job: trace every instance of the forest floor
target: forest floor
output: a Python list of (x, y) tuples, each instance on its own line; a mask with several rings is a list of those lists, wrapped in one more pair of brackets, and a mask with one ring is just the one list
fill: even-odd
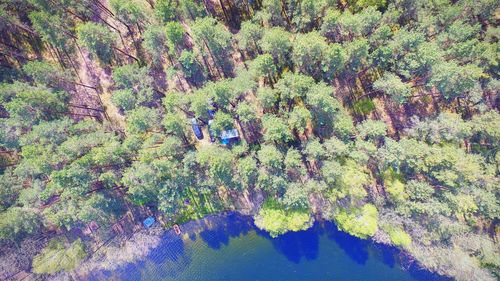
[(79, 64), (79, 75), (84, 83), (91, 85), (99, 89), (100, 100), (101, 100), (105, 111), (113, 127), (114, 128), (122, 131), (125, 126), (125, 120), (124, 116), (120, 114), (119, 110), (111, 101), (111, 95), (113, 83), (111, 76), (107, 71), (99, 66), (92, 60), (89, 57), (89, 53), (82, 49), (82, 55), (78, 56)]

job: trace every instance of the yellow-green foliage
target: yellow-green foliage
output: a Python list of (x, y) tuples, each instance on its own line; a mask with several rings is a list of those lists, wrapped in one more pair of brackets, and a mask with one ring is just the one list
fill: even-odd
[(386, 5), (386, 0), (347, 0), (347, 4), (348, 3), (350, 8), (354, 10), (358, 10), (362, 8), (370, 7), (371, 6), (379, 8), (387, 6)]
[(400, 247), (406, 247), (410, 245), (412, 241), (411, 236), (402, 229), (398, 228), (392, 228), (392, 227), (388, 229), (388, 233), (393, 244)]
[(403, 182), (402, 176), (396, 172), (391, 168), (389, 168), (383, 173), (384, 183), (385, 189), (391, 198), (395, 201), (400, 201), (404, 200), (406, 196), (405, 191), (405, 185)]
[(375, 105), (371, 99), (367, 98), (362, 98), (354, 103), (353, 107), (353, 111), (358, 114), (364, 115), (368, 114), (374, 110), (375, 109)]
[(346, 163), (346, 165), (341, 180), (343, 187), (349, 190), (350, 195), (356, 198), (364, 198), (367, 194), (364, 186), (369, 183), (370, 179), (368, 174), (364, 172), (363, 167), (361, 167), (354, 162), (350, 161)]
[(378, 212), (375, 206), (371, 204), (366, 204), (361, 208), (355, 208), (351, 209), (343, 210), (334, 216), (335, 223), (339, 229), (359, 238), (367, 238), (374, 235), (378, 228)]
[(265, 205), (254, 218), (255, 222), (255, 225), (261, 229), (268, 231), (272, 237), (276, 237), (289, 231), (296, 231), (305, 230), (312, 226), (313, 219), (308, 211), (286, 210), (282, 209), (275, 206), (269, 206), (269, 204), (265, 204)]
[(342, 167), (342, 173), (340, 176), (338, 184), (339, 190), (333, 190), (330, 195), (330, 200), (335, 201), (349, 196), (353, 199), (362, 199), (366, 197), (367, 193), (364, 186), (370, 183), (371, 178), (367, 172), (365, 167), (361, 166), (355, 162), (348, 160)]
[(454, 209), (457, 216), (463, 216), (467, 218), (469, 217), (478, 210), (478, 207), (474, 200), (474, 197), (470, 195), (460, 194), (461, 195), (453, 196), (448, 196), (448, 198), (455, 207)]
[(67, 247), (63, 241), (59, 239), (52, 239), (42, 251), (41, 253), (34, 257), (32, 267), (33, 265), (33, 272), (39, 274), (51, 274), (63, 271), (69, 271), (77, 267), (86, 256), (87, 256), (84, 245), (80, 239), (76, 240)]

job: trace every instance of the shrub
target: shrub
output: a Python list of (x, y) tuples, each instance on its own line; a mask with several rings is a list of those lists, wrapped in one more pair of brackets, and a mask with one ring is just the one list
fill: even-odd
[(353, 111), (358, 114), (363, 115), (369, 114), (369, 113), (375, 109), (375, 105), (371, 99), (367, 98), (362, 98), (354, 103), (353, 107)]
[(396, 172), (391, 168), (389, 168), (384, 172), (383, 176), (385, 189), (391, 198), (393, 200), (397, 202), (402, 201), (404, 200), (407, 195), (406, 196), (405, 189), (405, 185), (403, 182), (403, 176)]
[(354, 236), (364, 239), (374, 235), (378, 228), (378, 212), (375, 206), (371, 204), (367, 204), (361, 208), (347, 209), (342, 210), (338, 214), (334, 215), (334, 220), (340, 230), (344, 231)]
[(75, 241), (68, 246), (60, 239), (52, 239), (42, 251), (41, 253), (34, 257), (32, 267), (33, 265), (33, 272), (39, 274), (51, 274), (63, 271), (69, 271), (75, 269), (83, 260), (87, 256), (83, 242), (79, 239)]
[(279, 205), (266, 203), (256, 216), (254, 218), (255, 224), (257, 227), (270, 233), (271, 237), (276, 237), (289, 231), (296, 231), (305, 230), (312, 226), (313, 220), (308, 210), (287, 210), (281, 209)]
[(406, 247), (410, 245), (412, 241), (411, 236), (402, 229), (398, 228), (391, 228), (387, 231), (393, 244), (400, 247)]

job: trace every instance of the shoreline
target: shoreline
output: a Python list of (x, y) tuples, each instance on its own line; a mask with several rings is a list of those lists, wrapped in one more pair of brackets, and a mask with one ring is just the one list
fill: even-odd
[[(245, 231), (236, 236), (246, 235), (248, 231), (257, 231), (261, 235), (265, 235), (269, 239), (277, 239), (272, 237), (265, 231), (260, 229), (253, 223), (253, 219), (251, 215), (243, 214), (237, 211), (224, 211), (222, 212), (208, 215), (201, 219), (188, 221), (180, 226), (182, 233), (181, 235), (176, 235), (173, 229), (163, 229), (157, 221), (154, 227), (148, 230), (144, 229), (136, 233), (122, 245), (117, 246), (113, 245), (104, 247), (101, 253), (94, 255), (87, 260), (83, 262), (72, 272), (65, 272), (52, 276), (56, 280), (68, 280), (68, 277), (80, 280), (88, 280), (91, 276), (93, 281), (99, 276), (126, 267), (127, 265), (140, 263), (146, 261), (151, 253), (162, 244), (166, 244), (180, 240), (185, 244), (200, 238), (199, 235), (203, 230), (211, 230), (220, 227), (235, 227), (231, 223), (231, 219), (236, 218), (239, 223), (244, 223)], [(393, 255), (397, 260), (397, 264), (405, 271), (423, 272), (438, 276), (444, 280), (452, 280), (451, 277), (440, 274), (425, 267), (406, 250), (398, 248), (393, 245), (379, 241), (373, 237), (369, 239), (363, 239), (355, 237), (347, 233), (337, 230), (340, 232), (350, 237), (350, 238), (368, 242), (372, 246), (378, 248)], [(338, 227), (331, 221), (322, 218), (316, 219), (312, 227), (304, 231), (315, 231), (318, 227), (323, 229), (328, 225)], [(140, 253), (139, 255), (129, 255), (131, 252)]]

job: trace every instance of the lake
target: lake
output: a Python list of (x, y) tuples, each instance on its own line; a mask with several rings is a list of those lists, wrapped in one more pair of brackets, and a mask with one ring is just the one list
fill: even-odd
[(118, 270), (95, 272), (90, 276), (90, 280), (148, 280), (205, 281), (288, 280), (333, 280), (337, 281), (394, 280), (403, 281), (408, 280), (450, 280), (417, 268), (416, 264), (404, 270), (401, 260), (402, 253), (394, 248), (359, 239), (337, 230), (333, 223), (317, 223), (310, 229), (306, 231), (288, 233), (273, 239), (265, 232), (258, 230), (253, 224), (252, 218), (231, 213), (189, 223), (181, 227), (184, 233), (184, 237), (177, 236), (170, 231), (164, 234), (161, 245), (152, 250), (146, 259), (121, 266)]

